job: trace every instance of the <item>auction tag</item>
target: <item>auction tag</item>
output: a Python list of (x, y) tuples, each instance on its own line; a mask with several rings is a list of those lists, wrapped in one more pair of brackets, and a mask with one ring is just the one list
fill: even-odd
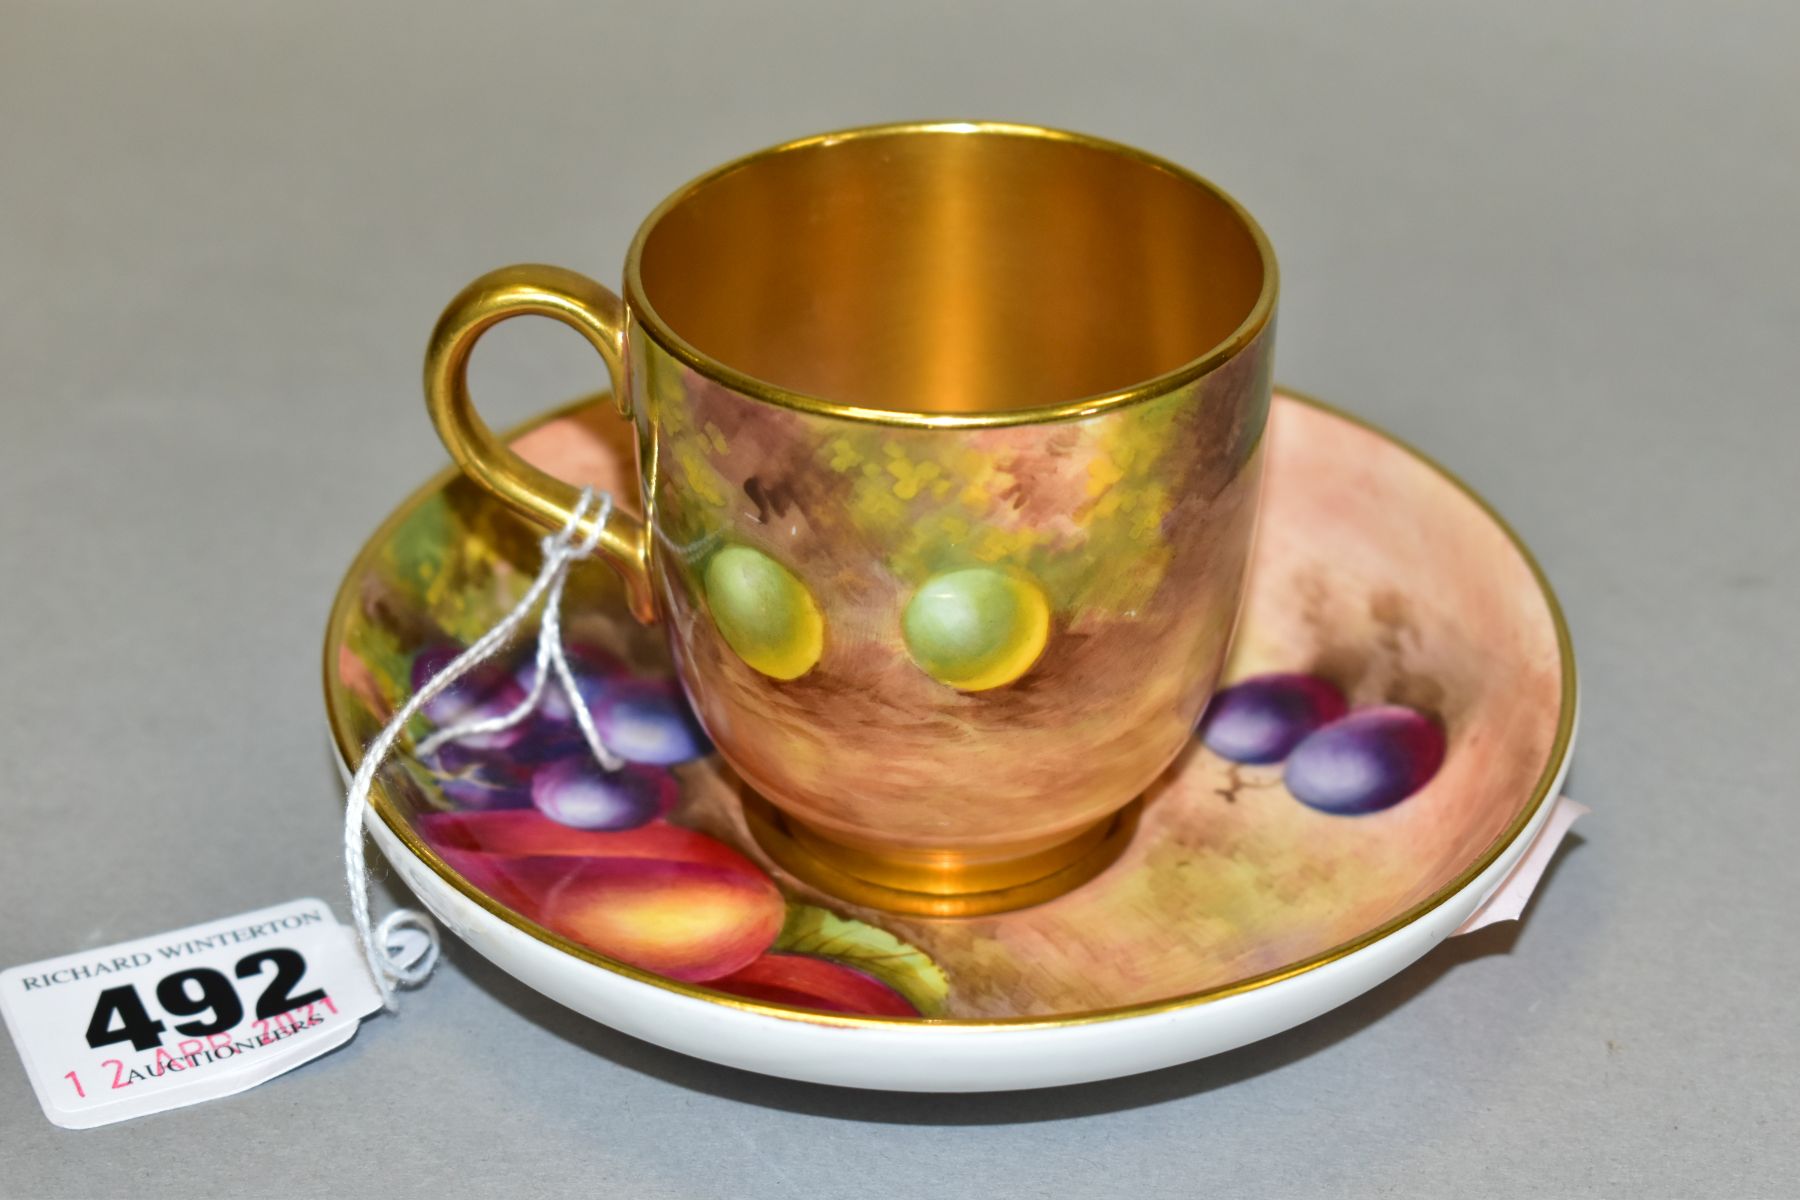
[(44, 1112), (53, 1123), (69, 1129), (88, 1128), (237, 1093), (296, 1067), (350, 1040), (363, 1017), (382, 1006), (351, 929), (339, 924), (322, 900), (305, 899), (138, 940), (0, 971), (0, 1009)]

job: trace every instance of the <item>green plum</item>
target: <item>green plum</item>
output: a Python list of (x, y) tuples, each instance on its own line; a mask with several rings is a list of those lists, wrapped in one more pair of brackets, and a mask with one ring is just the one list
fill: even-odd
[(903, 615), (902, 634), (913, 661), (932, 678), (959, 690), (973, 692), (999, 687), (1015, 681), (1033, 666), (1048, 643), (1050, 608), (1042, 589), (1028, 578), (995, 568), (966, 568), (931, 577), (913, 596)]
[(714, 622), (724, 640), (745, 663), (762, 674), (778, 680), (793, 680), (806, 674), (819, 661), (823, 648), (823, 622), (814, 600), (803, 584), (785, 567), (767, 555), (748, 546), (735, 545), (722, 548), (707, 563), (704, 574), (705, 594)]

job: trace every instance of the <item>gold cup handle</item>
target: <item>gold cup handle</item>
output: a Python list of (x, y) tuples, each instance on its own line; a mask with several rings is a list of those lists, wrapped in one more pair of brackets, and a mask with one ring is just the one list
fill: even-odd
[[(476, 342), (487, 329), (511, 317), (530, 313), (555, 318), (577, 330), (598, 352), (608, 367), (615, 396), (625, 397), (625, 324), (623, 304), (616, 294), (584, 275), (555, 266), (526, 264), (502, 268), (477, 278), (450, 302), (432, 333), (425, 358), (424, 385), (427, 405), (433, 424), (456, 464), (476, 482), (525, 517), (554, 530), (568, 524), (581, 490), (531, 465), (501, 442), (475, 411), (467, 385), (467, 361)], [(597, 550), (624, 580), (631, 610), (640, 621), (654, 621), (655, 603), (649, 575), (646, 530), (640, 520), (612, 505), (598, 534)], [(593, 532), (592, 517), (582, 521), (582, 533)]]

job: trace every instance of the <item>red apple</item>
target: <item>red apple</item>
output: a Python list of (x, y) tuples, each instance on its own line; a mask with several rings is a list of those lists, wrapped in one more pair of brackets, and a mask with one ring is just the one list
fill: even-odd
[(723, 868), (757, 869), (732, 848), (706, 835), (659, 820), (625, 831), (585, 830), (555, 822), (532, 808), (488, 811), (437, 812), (421, 815), (417, 827), (428, 844), (447, 859), (450, 850), (514, 856), (642, 857), (711, 864)]
[(427, 814), (419, 823), (427, 842), (470, 884), (523, 916), (591, 949), (635, 966), (686, 981), (704, 981), (732, 973), (763, 954), (780, 931), (786, 903), (770, 878), (736, 850), (706, 835), (658, 821), (630, 831), (610, 832), (571, 829), (525, 809), (495, 812)]
[(707, 865), (642, 858), (587, 860), (571, 870), (569, 859), (515, 859), (528, 874), (540, 866), (550, 867), (557, 877), (542, 894), (539, 921), (550, 929), (611, 957), (675, 979), (693, 982), (715, 979), (744, 967), (765, 951), (779, 933), (785, 916), (785, 902), (770, 879), (746, 862), (744, 872)]
[(875, 977), (836, 961), (805, 955), (769, 952), (727, 977), (711, 980), (709, 987), (742, 997), (840, 1013), (915, 1018), (921, 1015), (902, 995)]

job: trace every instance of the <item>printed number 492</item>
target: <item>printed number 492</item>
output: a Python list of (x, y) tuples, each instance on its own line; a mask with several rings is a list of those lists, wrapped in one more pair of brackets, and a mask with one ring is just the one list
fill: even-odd
[[(158, 1004), (171, 1016), (196, 1018), (173, 1025), (176, 1032), (199, 1038), (234, 1028), (245, 1016), (235, 986), (218, 970), (202, 967), (177, 972), (160, 979), (155, 988)], [(167, 1024), (150, 1016), (133, 984), (106, 988), (99, 995), (85, 1035), (88, 1043), (94, 1049), (126, 1040), (139, 1052), (157, 1048)], [(261, 975), (266, 964), (274, 964), (274, 974), (255, 1004), (255, 1017), (269, 1019), (324, 999), (324, 989), (314, 989), (296, 997), (290, 993), (305, 973), (306, 961), (298, 951), (278, 947), (249, 955), (235, 963), (234, 972), (239, 980)]]

